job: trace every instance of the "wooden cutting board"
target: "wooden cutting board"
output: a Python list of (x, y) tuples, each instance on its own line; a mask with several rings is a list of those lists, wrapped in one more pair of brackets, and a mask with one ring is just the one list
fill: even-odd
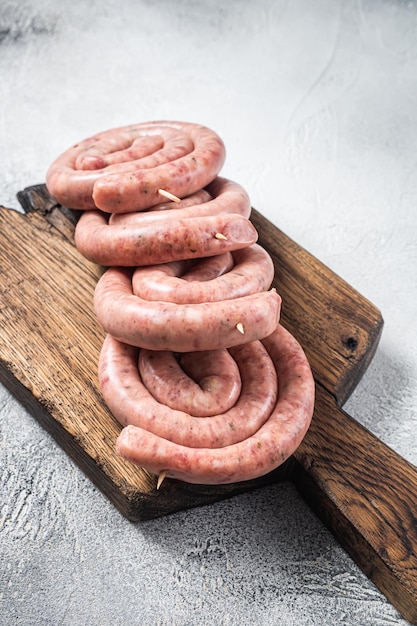
[(74, 247), (73, 236), (77, 213), (59, 206), (48, 195), (44, 185), (34, 185), (17, 194), (27, 215), (0, 207), (0, 379), (55, 438), (64, 449), (125, 516), (133, 521), (146, 520), (187, 508), (204, 505), (280, 480), (292, 480), (302, 495), (359, 565), (407, 620), (417, 623), (417, 559), (414, 552), (417, 545), (417, 470), (350, 417), (340, 408), (353, 390), (373, 357), (383, 326), (381, 314), (370, 302), (254, 210), (252, 220), (259, 233), (259, 242), (271, 253), (276, 267), (275, 286), (283, 298), (282, 323), (301, 343), (311, 363), (317, 386), (316, 406), (312, 424), (303, 442), (292, 458), (275, 471), (261, 479), (232, 485), (214, 486), (190, 485), (166, 478), (158, 491), (155, 476), (120, 459), (113, 450), (120, 427), (103, 403), (97, 384), (97, 362), (104, 334), (96, 319), (92, 305), (94, 287), (103, 269), (85, 260)]

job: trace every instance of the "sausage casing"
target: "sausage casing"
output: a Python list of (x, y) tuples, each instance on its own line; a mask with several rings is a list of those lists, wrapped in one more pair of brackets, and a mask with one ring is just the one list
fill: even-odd
[(97, 208), (110, 213), (121, 213), (146, 209), (162, 201), (158, 191), (162, 188), (179, 197), (184, 197), (204, 187), (214, 179), (223, 165), (225, 158), (225, 148), (222, 140), (214, 131), (202, 125), (172, 121), (157, 121), (126, 126), (104, 131), (77, 143), (59, 156), (50, 166), (46, 175), (47, 188), (57, 201), (70, 208), (85, 210)]
[[(146, 386), (138, 369), (138, 350), (107, 335), (104, 341), (99, 361), (99, 381), (103, 396), (111, 411), (122, 426), (134, 425), (154, 435), (186, 447), (199, 447), (216, 448), (231, 445), (254, 434), (268, 418), (275, 405), (277, 396), (277, 379), (275, 369), (267, 352), (260, 341), (252, 342), (230, 349), (229, 352), (239, 370), (241, 379), (241, 391), (235, 403), (223, 413), (199, 416), (160, 403)], [(167, 385), (175, 396), (175, 381), (165, 380)], [(213, 409), (217, 403), (214, 397)]]
[(279, 321), (281, 304), (281, 298), (274, 289), (264, 292), (249, 295), (245, 297), (214, 302), (182, 305), (168, 302), (148, 301), (133, 295), (130, 269), (110, 267), (100, 278), (95, 288), (94, 305), (97, 317), (105, 331), (121, 341), (134, 346), (155, 350), (169, 350), (177, 352), (186, 352), (226, 348), (266, 337), (274, 331)]
[(287, 460), (300, 444), (310, 424), (314, 407), (314, 380), (306, 357), (301, 347), (292, 335), (280, 325), (273, 334), (263, 341), (266, 348), (275, 366), (278, 379), (278, 398), (275, 406), (268, 419), (256, 433), (244, 440), (231, 445), (215, 448), (194, 448), (174, 443), (136, 426), (130, 425), (124, 428), (117, 439), (116, 448), (119, 454), (126, 459), (156, 474), (164, 472), (167, 476), (191, 483), (204, 484), (225, 484), (255, 479), (270, 472)]

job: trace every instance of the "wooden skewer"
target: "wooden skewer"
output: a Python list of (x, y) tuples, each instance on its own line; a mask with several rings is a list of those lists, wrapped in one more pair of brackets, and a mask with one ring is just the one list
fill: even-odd
[(165, 478), (166, 478), (167, 472), (168, 471), (165, 470), (161, 471), (158, 477), (156, 489), (159, 490), (160, 487)]
[(163, 189), (158, 189), (158, 193), (166, 198), (175, 202), (179, 202), (182, 200), (170, 192)]
[(219, 240), (227, 240), (227, 237), (221, 233), (220, 234), (219, 232), (215, 234), (215, 238)]

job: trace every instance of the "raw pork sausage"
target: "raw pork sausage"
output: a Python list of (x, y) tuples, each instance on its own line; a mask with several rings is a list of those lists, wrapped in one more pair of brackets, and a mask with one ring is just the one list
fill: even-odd
[(268, 418), (276, 403), (277, 395), (277, 379), (274, 366), (262, 343), (258, 341), (248, 343), (228, 350), (239, 369), (241, 380), (241, 393), (235, 404), (223, 413), (199, 418), (182, 410), (172, 408), (157, 401), (142, 382), (138, 368), (138, 350), (107, 335), (102, 348), (99, 363), (99, 379), (101, 391), (106, 402), (113, 414), (123, 427), (129, 424), (145, 429), (151, 434), (190, 448), (216, 448), (233, 444), (254, 434)]
[(199, 217), (230, 213), (240, 214), (249, 219), (251, 208), (249, 196), (242, 186), (232, 180), (218, 176), (204, 189), (182, 199), (178, 202), (166, 202), (156, 205), (145, 211), (137, 211), (126, 213), (110, 214), (109, 219), (109, 225), (122, 224), (132, 226), (136, 224), (143, 224), (160, 219), (175, 219), (185, 217)]
[(206, 417), (225, 412), (235, 404), (241, 392), (241, 380), (238, 366), (226, 349), (184, 353), (176, 355), (169, 351), (154, 351), (139, 349), (139, 373), (142, 381), (149, 393), (161, 404), (177, 410), (185, 412), (197, 417)]
[[(214, 255), (248, 246), (257, 241), (257, 231), (248, 219), (240, 215), (230, 214), (167, 220), (161, 220), (131, 227), (119, 226), (108, 226), (106, 215), (99, 211), (92, 210), (82, 214), (82, 229), (77, 227), (75, 234), (75, 242), (78, 250), (89, 260), (104, 266), (120, 266), (129, 267), (163, 263), (179, 259), (192, 259)], [(215, 238), (219, 232), (222, 238)]]
[[(218, 263), (217, 256), (205, 259), (180, 275), (182, 269), (179, 263), (163, 264), (154, 266), (137, 268), (133, 273), (132, 282), (134, 294), (147, 300), (157, 300), (181, 303), (193, 303), (218, 301), (240, 297), (266, 290), (270, 288), (274, 275), (274, 266), (270, 256), (260, 245), (255, 245), (232, 252), (233, 264), (230, 270), (212, 279), (207, 279), (211, 264), (217, 267)], [(202, 264), (202, 280), (198, 280), (200, 275), (199, 268)]]
[(281, 298), (274, 289), (238, 298), (215, 302), (179, 305), (175, 303), (145, 300), (133, 295), (130, 269), (111, 267), (101, 277), (96, 286), (94, 297), (94, 306), (97, 317), (105, 331), (121, 341), (131, 345), (152, 350), (169, 350), (177, 352), (185, 352), (226, 348), (266, 337), (274, 331), (278, 323), (280, 314)]
[(147, 123), (135, 124), (101, 132), (78, 143), (59, 156), (50, 166), (46, 175), (46, 182), (49, 192), (60, 203), (70, 208), (83, 210), (98, 208), (105, 212), (114, 213), (142, 210), (157, 204), (161, 199), (157, 189), (164, 189), (179, 197), (183, 197), (203, 188), (215, 178), (223, 165), (225, 158), (224, 144), (218, 135), (206, 127), (196, 124), (172, 121), (156, 121)]
[[(212, 247), (204, 256), (242, 247), (257, 240), (257, 234), (252, 225), (241, 217), (236, 219), (229, 214), (234, 214), (248, 218), (251, 210), (249, 198), (241, 186), (234, 182), (223, 178), (217, 178), (210, 187), (210, 195), (206, 192), (192, 195), (178, 203), (171, 202), (157, 205), (154, 210), (109, 216), (101, 211), (88, 211), (82, 214), (76, 226), (74, 238), (77, 249), (88, 259), (102, 265), (119, 265), (124, 266), (145, 265), (186, 258), (196, 258), (195, 241), (201, 228), (201, 237), (208, 237)], [(236, 242), (222, 240), (222, 247), (213, 237), (218, 231), (226, 237), (232, 236), (221, 229), (235, 221), (234, 231), (240, 225), (245, 226), (247, 241), (243, 240), (237, 247)], [(173, 254), (162, 256), (157, 253), (158, 248), (168, 248), (174, 244)], [(182, 257), (181, 245), (185, 250), (190, 236), (189, 248), (195, 252)], [(161, 208), (175, 205), (176, 208)], [(210, 229), (204, 235), (204, 229)]]
[(255, 434), (237, 443), (217, 448), (195, 448), (177, 444), (131, 424), (124, 428), (117, 439), (116, 448), (121, 456), (155, 474), (165, 473), (169, 477), (191, 483), (204, 484), (224, 484), (255, 479), (273, 470), (287, 460), (300, 444), (310, 424), (314, 407), (314, 381), (309, 364), (301, 347), (292, 335), (279, 325), (273, 334), (263, 342), (275, 366), (278, 379), (278, 400), (268, 419)]
[(156, 212), (161, 213), (161, 217), (168, 215), (163, 211), (173, 211), (178, 210), (178, 217), (185, 216), (184, 209), (197, 205), (204, 204), (212, 200), (212, 196), (204, 188), (184, 198), (175, 201), (167, 199), (153, 206), (146, 210), (127, 213), (117, 213), (108, 214), (108, 222), (113, 225), (118, 224), (132, 224), (136, 222), (143, 223), (149, 217), (153, 220)]

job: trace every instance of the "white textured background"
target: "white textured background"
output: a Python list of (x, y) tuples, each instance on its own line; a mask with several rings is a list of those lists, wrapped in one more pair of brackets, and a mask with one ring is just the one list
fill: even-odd
[[(223, 137), (229, 154), (222, 173), (245, 185), (256, 208), (378, 306), (386, 320), (381, 343), (371, 366), (345, 409), (412, 463), (417, 463), (417, 322), (417, 3), (397, 0), (175, 0), (88, 0), (0, 0), (0, 204), (17, 208), (16, 193), (27, 185), (42, 182), (50, 161), (77, 140), (114, 126), (155, 119), (183, 119), (209, 125)], [(299, 498), (290, 484), (281, 484), (211, 506), (136, 525), (124, 520), (5, 389), (0, 388), (0, 619), (1, 625), (176, 626), (222, 625), (401, 626), (406, 623), (357, 568)]]

